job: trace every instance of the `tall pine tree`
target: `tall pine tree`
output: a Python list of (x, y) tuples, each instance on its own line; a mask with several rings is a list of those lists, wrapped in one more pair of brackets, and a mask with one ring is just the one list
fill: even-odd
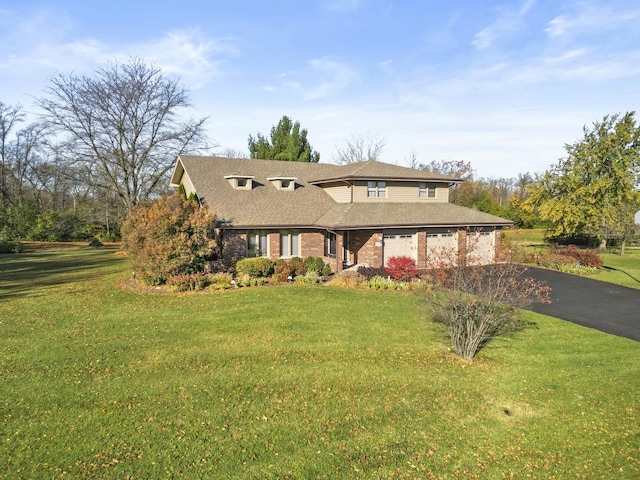
[(321, 155), (312, 148), (307, 139), (307, 129), (301, 129), (299, 121), (293, 122), (288, 116), (283, 116), (277, 126), (272, 127), (271, 131), (270, 140), (258, 132), (256, 137), (250, 135), (248, 141), (249, 149), (252, 158), (290, 161), (311, 162), (318, 163)]

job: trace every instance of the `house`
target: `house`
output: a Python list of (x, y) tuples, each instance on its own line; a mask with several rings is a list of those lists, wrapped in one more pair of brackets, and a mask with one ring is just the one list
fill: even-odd
[(364, 264), (375, 267), (384, 266), (390, 257), (407, 255), (416, 261), (418, 268), (425, 268), (438, 261), (435, 257), (443, 248), (456, 251), (459, 258), (465, 258), (467, 247), (473, 240), (476, 263), (494, 263), (500, 240), (500, 230), (513, 224), (509, 220), (449, 203), (449, 189), (462, 180), (410, 168), (372, 161), (344, 166), (316, 163), (239, 159), (180, 155), (177, 160), (171, 179), (171, 187), (183, 185), (188, 196), (194, 191), (202, 205), (214, 212), (224, 232), (223, 256), (228, 261), (248, 256), (263, 256), (272, 259), (315, 256), (322, 257), (335, 272), (354, 264)]

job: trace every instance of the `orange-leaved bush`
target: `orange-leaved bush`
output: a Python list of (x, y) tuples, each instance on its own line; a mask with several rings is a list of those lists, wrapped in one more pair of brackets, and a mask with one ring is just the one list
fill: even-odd
[(176, 275), (186, 275), (203, 271), (207, 261), (214, 259), (219, 246), (216, 233), (215, 216), (202, 207), (196, 202), (185, 200), (178, 195), (173, 195), (150, 202), (143, 203), (131, 209), (121, 229), (124, 251), (130, 259), (136, 278), (149, 285), (163, 284), (169, 278)]

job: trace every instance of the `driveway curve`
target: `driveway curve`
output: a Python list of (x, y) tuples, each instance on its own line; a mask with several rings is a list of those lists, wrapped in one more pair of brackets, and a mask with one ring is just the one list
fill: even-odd
[(552, 289), (551, 294), (552, 303), (548, 304), (536, 303), (528, 307), (528, 310), (562, 319), (607, 333), (640, 341), (640, 290), (569, 274), (550, 270), (528, 267), (526, 274), (534, 279), (545, 282)]

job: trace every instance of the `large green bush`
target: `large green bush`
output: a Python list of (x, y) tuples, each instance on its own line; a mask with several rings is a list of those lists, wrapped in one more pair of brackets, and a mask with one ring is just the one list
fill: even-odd
[(251, 258), (246, 258), (239, 260), (236, 264), (236, 271), (238, 275), (248, 275), (251, 277), (266, 277), (271, 275), (274, 270), (274, 264), (270, 259), (262, 257), (255, 257)]

